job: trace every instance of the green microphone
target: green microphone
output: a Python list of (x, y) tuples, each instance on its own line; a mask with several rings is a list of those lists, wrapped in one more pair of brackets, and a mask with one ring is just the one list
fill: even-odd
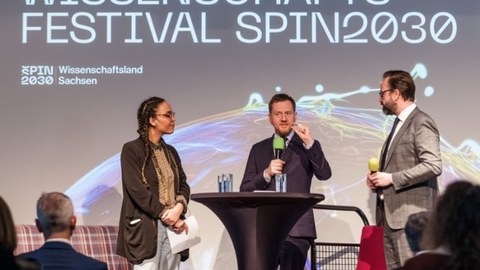
[(284, 138), (280, 137), (274, 137), (273, 142), (274, 155), (275, 159), (281, 159), (282, 154), (285, 148), (285, 142)]

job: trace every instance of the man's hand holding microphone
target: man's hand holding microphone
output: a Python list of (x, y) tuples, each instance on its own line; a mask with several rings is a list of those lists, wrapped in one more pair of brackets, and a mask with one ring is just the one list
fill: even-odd
[(391, 173), (379, 172), (379, 160), (376, 158), (371, 158), (368, 163), (368, 167), (371, 173), (367, 175), (366, 182), (368, 187), (374, 192), (380, 187), (384, 187), (388, 186), (392, 184), (392, 177)]

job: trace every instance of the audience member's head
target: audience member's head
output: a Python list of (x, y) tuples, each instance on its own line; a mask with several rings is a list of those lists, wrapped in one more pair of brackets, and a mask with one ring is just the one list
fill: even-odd
[(7, 204), (0, 195), (0, 269), (18, 269), (15, 264), (13, 253), (16, 247), (16, 235), (15, 228), (11, 212)]
[(0, 195), (0, 242), (2, 249), (4, 249), (13, 252), (16, 247), (16, 234), (15, 227), (12, 215), (10, 210), (7, 204)]
[(451, 254), (448, 269), (454, 270), (459, 269), (480, 269), (480, 186), (474, 184), (466, 181), (459, 181), (448, 185), (444, 193), (440, 198), (425, 232), (424, 243), (425, 248), (430, 249), (444, 248)]
[(17, 240), (15, 227), (12, 215), (10, 210), (7, 204), (0, 195), (0, 269), (19, 270), (34, 270), (41, 269), (39, 262), (22, 258), (15, 257), (14, 252), (17, 245)]
[(76, 217), (74, 213), (73, 205), (69, 197), (59, 192), (51, 192), (42, 194), (37, 203), (37, 215), (36, 224), (38, 228), (44, 235), (45, 239), (54, 238), (70, 238), (71, 235), (75, 227), (76, 221)]
[(428, 222), (431, 213), (427, 211), (423, 211), (417, 213), (411, 214), (408, 218), (405, 228), (405, 232), (408, 242), (410, 248), (415, 254), (421, 251), (420, 243), (421, 243), (424, 230)]

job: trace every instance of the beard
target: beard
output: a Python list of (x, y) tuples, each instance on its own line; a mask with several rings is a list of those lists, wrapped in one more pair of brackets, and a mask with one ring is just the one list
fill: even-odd
[(276, 133), (281, 136), (284, 137), (288, 136), (291, 133), (292, 129), (290, 128), (287, 130), (275, 130)]
[(389, 100), (391, 101), (382, 102), (381, 104), (382, 106), (382, 110), (385, 115), (394, 115), (394, 113), (393, 111), (396, 105), (393, 101)]
[(391, 110), (385, 106), (382, 106), (382, 110), (385, 115), (392, 115), (395, 114), (391, 111), (393, 110)]

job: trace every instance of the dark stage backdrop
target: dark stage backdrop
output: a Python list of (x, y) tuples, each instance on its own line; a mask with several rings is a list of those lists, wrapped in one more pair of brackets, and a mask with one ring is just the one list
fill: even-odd
[[(2, 0), (0, 4), (0, 115), (1, 131), (0, 150), (1, 194), (12, 208), (16, 223), (33, 223), (35, 202), (43, 191), (62, 191), (72, 196), (82, 224), (117, 224), (121, 199), (119, 153), (123, 143), (136, 138), (136, 110), (142, 100), (155, 95), (166, 98), (177, 113), (177, 130), (166, 139), (178, 149), (193, 193), (217, 191), (217, 174), (234, 173), (234, 190), (238, 191), (249, 149), (256, 142), (273, 134), (268, 119), (267, 101), (277, 92), (288, 93), (297, 101), (299, 122), (309, 125), (315, 138), (320, 141), (333, 170), (333, 177), (326, 182), (314, 181), (311, 191), (326, 194), (325, 203), (358, 206), (373, 220), (374, 195), (364, 185), (368, 158), (377, 157), (393, 119), (382, 114), (377, 95), (382, 73), (390, 69), (403, 69), (411, 72), (417, 84), (416, 103), (436, 120), (441, 134), (441, 146), (444, 169), (440, 180), (442, 187), (455, 179), (464, 178), (480, 183), (479, 144), (480, 132), (476, 114), (480, 53), (480, 2), (476, 0), (456, 1), (410, 0), (120, 0)], [(235, 255), (228, 235), (220, 221), (205, 206), (192, 202), (190, 207), (201, 225), (202, 243), (192, 249), (192, 257), (182, 269), (235, 269)], [(362, 223), (354, 214), (318, 211), (316, 215), (319, 241), (358, 242)]]

